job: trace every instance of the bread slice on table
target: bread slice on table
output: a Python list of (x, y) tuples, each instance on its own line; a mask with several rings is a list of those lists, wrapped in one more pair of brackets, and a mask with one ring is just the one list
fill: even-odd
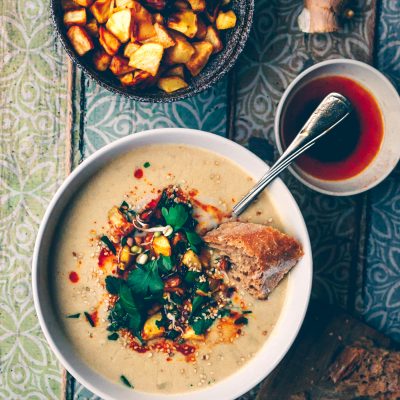
[(302, 247), (298, 241), (274, 228), (259, 224), (239, 222), (227, 222), (222, 224), (217, 228), (206, 233), (204, 240), (210, 247), (218, 250), (220, 254), (228, 257), (231, 263), (231, 267), (228, 273), (230, 277), (239, 282), (241, 286), (253, 296), (260, 299), (266, 299), (283, 278), (296, 264), (303, 254)]

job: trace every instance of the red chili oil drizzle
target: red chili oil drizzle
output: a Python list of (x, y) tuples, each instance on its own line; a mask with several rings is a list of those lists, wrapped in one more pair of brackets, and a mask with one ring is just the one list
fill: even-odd
[(196, 206), (200, 208), (207, 213), (212, 215), (218, 222), (220, 222), (225, 218), (229, 216), (227, 213), (225, 213), (216, 207), (212, 205), (203, 203), (198, 200), (193, 198), (192, 201)]
[(74, 272), (76, 271), (71, 271), (73, 272), (70, 272), (69, 276), (69, 280), (73, 283), (77, 283), (79, 281), (79, 277), (78, 273)]
[(138, 179), (141, 179), (143, 176), (143, 170), (140, 168), (139, 168), (135, 170), (134, 173), (134, 177)]
[(115, 258), (115, 257), (108, 249), (104, 248), (102, 248), (99, 254), (98, 259), (98, 265), (100, 268), (104, 268), (107, 264), (109, 261), (113, 261)]
[(97, 310), (90, 314), (90, 316), (91, 318), (95, 327), (97, 326), (99, 319), (98, 315), (98, 311)]

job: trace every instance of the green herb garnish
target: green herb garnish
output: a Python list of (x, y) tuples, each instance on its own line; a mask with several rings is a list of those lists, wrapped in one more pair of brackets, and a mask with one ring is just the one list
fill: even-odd
[(162, 209), (162, 214), (167, 224), (173, 226), (174, 230), (178, 230), (182, 228), (186, 222), (189, 216), (187, 209), (184, 205), (179, 203), (172, 206), (168, 209), (164, 207)]
[(109, 335), (108, 336), (108, 340), (115, 341), (119, 338), (119, 337), (118, 333), (115, 332)]
[(133, 386), (129, 381), (124, 375), (121, 375), (120, 378), (121, 382), (128, 387), (133, 388)]
[(149, 168), (151, 164), (149, 163), (151, 162), (145, 162), (143, 165), (144, 168)]
[(246, 325), (248, 324), (248, 320), (247, 318), (242, 316), (243, 317), (240, 317), (234, 321), (234, 324), (239, 325)]
[(244, 314), (250, 314), (253, 312), (250, 310), (245, 310), (241, 312)]
[(127, 321), (127, 325), (129, 329), (136, 333), (141, 329), (142, 321), (142, 317), (140, 312), (133, 297), (131, 289), (128, 285), (124, 284), (125, 285), (121, 285), (119, 293), (120, 299), (120, 303), (122, 307), (129, 317)]
[(103, 235), (101, 238), (101, 240), (108, 248), (115, 256), (116, 254), (116, 249), (114, 245), (107, 236)]
[(191, 249), (196, 252), (198, 251), (198, 250), (197, 246), (201, 245), (203, 242), (202, 238), (196, 233), (197, 232), (185, 230), (186, 236), (190, 245)]
[(88, 312), (84, 312), (84, 314), (87, 320), (92, 327), (95, 327), (95, 324), (91, 316)]
[(164, 288), (164, 284), (160, 277), (158, 269), (158, 260), (153, 260), (148, 263), (130, 272), (127, 280), (128, 286), (132, 289), (136, 296), (144, 298), (149, 297), (160, 297), (162, 294)]
[(77, 314), (72, 314), (65, 317), (67, 318), (76, 319), (80, 317), (80, 313), (75, 313)]
[(105, 278), (106, 288), (109, 293), (113, 295), (118, 295), (120, 287), (123, 282), (123, 280), (113, 276), (110, 275)]

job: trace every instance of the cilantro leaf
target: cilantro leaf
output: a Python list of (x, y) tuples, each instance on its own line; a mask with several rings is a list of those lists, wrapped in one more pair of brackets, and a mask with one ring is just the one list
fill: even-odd
[(154, 260), (130, 272), (127, 281), (129, 286), (132, 290), (135, 296), (143, 298), (149, 296), (159, 297), (162, 293), (164, 288), (164, 284), (160, 277), (158, 270), (158, 260)]
[(131, 290), (126, 284), (120, 286), (120, 293), (119, 291), (121, 305), (129, 317), (127, 322), (129, 330), (130, 329), (135, 333), (141, 329), (142, 321), (142, 317), (133, 297)]
[(124, 375), (121, 375), (120, 378), (121, 382), (125, 385), (130, 388), (133, 388), (133, 386), (129, 381)]
[(187, 220), (189, 216), (189, 214), (186, 208), (183, 204), (178, 203), (172, 206), (168, 209), (164, 207), (162, 209), (162, 214), (167, 224), (173, 226), (174, 230), (178, 230), (183, 227)]
[(184, 281), (188, 284), (194, 284), (200, 275), (200, 272), (194, 271), (189, 271), (185, 274), (184, 279)]
[(112, 341), (116, 341), (119, 337), (118, 333), (115, 332), (113, 333), (109, 335), (108, 335), (107, 339), (108, 337), (108, 340)]
[(80, 317), (80, 313), (76, 313), (76, 314), (67, 315), (66, 318), (75, 319), (79, 318)]
[(119, 294), (119, 290), (123, 281), (120, 279), (116, 277), (110, 275), (105, 278), (106, 288), (109, 293), (113, 295), (117, 295)]
[(192, 301), (192, 309), (191, 314), (194, 315), (198, 312), (197, 311), (201, 308), (201, 306), (207, 302), (208, 298), (203, 296), (195, 296)]
[(171, 257), (167, 256), (160, 255), (159, 259), (158, 260), (158, 266), (161, 271), (161, 272), (166, 273), (171, 272), (174, 266), (172, 262)]
[(186, 236), (192, 250), (197, 251), (197, 246), (201, 245), (203, 242), (202, 238), (194, 231), (185, 230)]
[(116, 249), (114, 245), (107, 236), (103, 235), (100, 239), (108, 248), (115, 256), (116, 254)]
[(205, 333), (205, 331), (211, 327), (214, 322), (214, 319), (210, 318), (198, 317), (190, 324), (194, 331), (195, 331), (196, 335), (200, 335), (204, 333)]

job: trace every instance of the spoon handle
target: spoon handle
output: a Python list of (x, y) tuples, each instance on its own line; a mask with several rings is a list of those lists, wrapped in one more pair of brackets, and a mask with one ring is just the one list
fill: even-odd
[(312, 114), (290, 145), (269, 170), (260, 180), (233, 208), (233, 214), (237, 216), (243, 213), (252, 202), (265, 188), (274, 179), (285, 169), (301, 154), (310, 148), (315, 142), (326, 134), (350, 114), (352, 107), (350, 102), (343, 96), (337, 93), (329, 93)]

